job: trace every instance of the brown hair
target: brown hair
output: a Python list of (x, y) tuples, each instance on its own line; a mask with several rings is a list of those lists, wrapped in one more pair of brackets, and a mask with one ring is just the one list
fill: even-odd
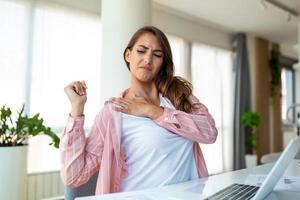
[(145, 26), (136, 31), (130, 40), (127, 46), (124, 51), (123, 56), (126, 63), (128, 69), (130, 70), (129, 62), (126, 61), (125, 56), (127, 49), (131, 50), (141, 35), (146, 33), (150, 33), (154, 35), (158, 40), (161, 46), (163, 53), (163, 62), (160, 70), (157, 75), (155, 82), (156, 86), (158, 90), (163, 96), (168, 98), (172, 102), (176, 109), (181, 110), (187, 112), (191, 112), (192, 106), (188, 99), (192, 92), (192, 85), (186, 80), (180, 77), (174, 75), (174, 67), (171, 48), (168, 40), (166, 36), (162, 31), (155, 27), (151, 26)]

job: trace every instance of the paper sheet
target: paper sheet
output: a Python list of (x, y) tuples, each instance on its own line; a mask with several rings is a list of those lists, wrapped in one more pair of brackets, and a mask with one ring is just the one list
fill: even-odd
[(146, 196), (148, 195), (138, 194), (133, 194), (129, 195), (123, 195), (122, 197), (120, 196), (103, 196), (102, 198), (106, 200), (153, 200), (153, 198)]
[(101, 200), (178, 200), (175, 198), (166, 196), (166, 195), (159, 194), (153, 195), (155, 194), (148, 194), (144, 193), (146, 194), (129, 194), (125, 195), (123, 194), (119, 196), (120, 195), (112, 196), (103, 196), (102, 195)]
[[(274, 189), (279, 190), (292, 191), (296, 192), (300, 192), (300, 177), (292, 176), (285, 176), (287, 177), (283, 177), (279, 180)], [(245, 184), (259, 186), (261, 186), (266, 177), (266, 175), (260, 175), (250, 174), (252, 175), (248, 175), (247, 180), (246, 178)]]

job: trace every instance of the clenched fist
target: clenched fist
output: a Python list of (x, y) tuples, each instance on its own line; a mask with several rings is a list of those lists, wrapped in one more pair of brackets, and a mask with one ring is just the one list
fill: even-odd
[(74, 81), (76, 82), (72, 82), (65, 87), (64, 90), (67, 96), (70, 101), (71, 105), (71, 113), (70, 113), (72, 117), (81, 116), (83, 115), (84, 110), (84, 106), (87, 100), (87, 93), (86, 91), (87, 87), (84, 81)]

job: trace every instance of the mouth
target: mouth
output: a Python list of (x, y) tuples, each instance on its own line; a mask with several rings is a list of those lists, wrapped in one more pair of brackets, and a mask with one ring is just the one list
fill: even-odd
[(139, 66), (140, 69), (145, 69), (143, 70), (151, 71), (151, 68), (146, 66)]

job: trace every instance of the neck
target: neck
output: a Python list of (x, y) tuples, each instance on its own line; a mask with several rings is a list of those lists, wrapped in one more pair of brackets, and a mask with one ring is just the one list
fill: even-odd
[(131, 98), (139, 97), (143, 97), (152, 101), (153, 102), (159, 102), (159, 94), (155, 84), (154, 81), (149, 83), (146, 83), (135, 80), (133, 80), (132, 79), (130, 88), (127, 94), (126, 93), (126, 97)]

